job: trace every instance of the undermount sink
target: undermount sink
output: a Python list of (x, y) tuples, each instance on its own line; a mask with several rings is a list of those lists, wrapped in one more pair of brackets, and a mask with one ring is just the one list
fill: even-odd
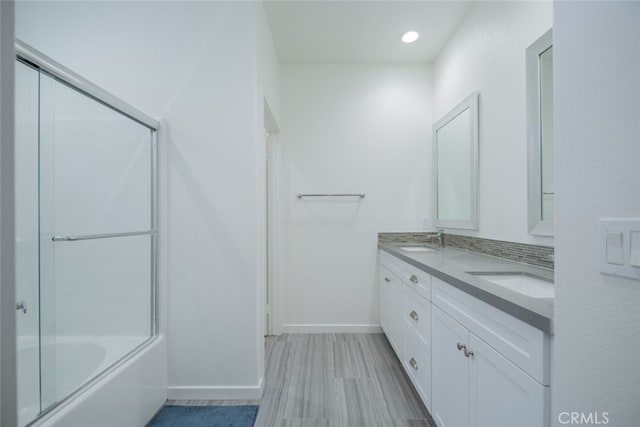
[(404, 247), (399, 247), (399, 249), (409, 252), (431, 252), (435, 251), (434, 249), (421, 246), (408, 246)]
[(529, 273), (521, 272), (466, 272), (469, 274), (476, 276), (493, 283), (533, 298), (553, 298), (555, 294), (555, 289), (551, 281)]

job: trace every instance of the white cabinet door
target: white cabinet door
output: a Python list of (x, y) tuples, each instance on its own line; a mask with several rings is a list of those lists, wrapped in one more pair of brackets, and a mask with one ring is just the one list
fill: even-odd
[(387, 268), (379, 265), (379, 312), (380, 324), (384, 333), (388, 336), (390, 335), (389, 326), (389, 304), (390, 284), (392, 275)]
[(391, 344), (399, 358), (402, 360), (401, 347), (402, 349), (402, 334), (403, 332), (401, 307), (402, 289), (402, 282), (384, 266), (380, 266), (379, 270), (381, 291), (380, 310), (381, 324)]
[(470, 358), (470, 427), (542, 427), (548, 425), (548, 404), (548, 388), (541, 385), (473, 334), (469, 333), (468, 349), (474, 353)]
[(402, 282), (397, 277), (392, 276), (389, 298), (390, 311), (389, 316), (391, 338), (397, 354), (401, 361), (403, 358), (402, 348), (403, 346), (403, 335), (402, 312)]
[(433, 417), (439, 427), (465, 427), (469, 425), (469, 358), (465, 357), (463, 349), (458, 349), (459, 345), (467, 344), (469, 332), (460, 324), (434, 305), (432, 311), (432, 399)]

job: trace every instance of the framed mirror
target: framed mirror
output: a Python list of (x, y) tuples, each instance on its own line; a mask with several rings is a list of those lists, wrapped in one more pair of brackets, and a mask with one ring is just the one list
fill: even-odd
[(443, 228), (477, 229), (477, 183), (478, 161), (478, 108), (479, 96), (477, 91), (464, 100), (441, 119), (434, 124), (433, 133), (435, 187), (436, 227)]
[(527, 113), (528, 174), (528, 220), (529, 232), (535, 235), (554, 236), (554, 209), (555, 199), (553, 165), (553, 50), (552, 30), (549, 30), (526, 49)]

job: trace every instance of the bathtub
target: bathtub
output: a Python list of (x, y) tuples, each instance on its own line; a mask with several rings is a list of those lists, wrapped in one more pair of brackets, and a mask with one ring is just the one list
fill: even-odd
[[(18, 367), (21, 385), (18, 398), (19, 412), (19, 425), (24, 426), (40, 412), (40, 393), (42, 397), (44, 416), (29, 425), (40, 426), (126, 426), (137, 427), (144, 426), (166, 399), (166, 343), (164, 337), (75, 337), (57, 337), (53, 343), (45, 341), (40, 349), (35, 339), (21, 339), (18, 344)], [(42, 354), (42, 381), (40, 381), (39, 354)], [(122, 361), (118, 359), (130, 352)]]

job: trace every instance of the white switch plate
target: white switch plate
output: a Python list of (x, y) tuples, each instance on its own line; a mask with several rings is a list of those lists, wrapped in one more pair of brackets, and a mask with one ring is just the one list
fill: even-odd
[(623, 243), (624, 241), (622, 232), (618, 231), (606, 230), (606, 241), (605, 245), (606, 249), (606, 262), (609, 264), (624, 265), (624, 256)]
[(601, 273), (640, 280), (640, 267), (637, 260), (640, 259), (640, 242), (637, 240), (640, 232), (640, 218), (631, 219), (605, 218), (600, 220), (600, 269)]
[(640, 267), (640, 231), (631, 230), (630, 236), (630, 253), (629, 262), (632, 267)]

